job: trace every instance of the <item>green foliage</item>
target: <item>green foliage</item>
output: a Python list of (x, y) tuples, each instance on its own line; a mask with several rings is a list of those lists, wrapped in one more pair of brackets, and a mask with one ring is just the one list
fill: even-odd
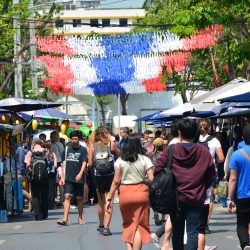
[(43, 100), (52, 101), (48, 98), (48, 94), (50, 90), (47, 88), (42, 88), (34, 89), (32, 88), (31, 77), (27, 77), (23, 84), (23, 92), (24, 98), (30, 99), (41, 100), (41, 99)]
[(106, 124), (105, 120), (106, 106), (110, 104), (112, 101), (111, 97), (108, 95), (96, 95), (95, 98), (96, 96), (96, 100), (99, 105), (101, 110), (100, 110), (102, 117), (102, 125), (105, 125)]
[[(157, 29), (168, 29), (181, 37), (187, 37), (199, 30), (214, 24), (222, 25), (224, 36), (212, 50), (205, 49), (200, 51), (193, 52), (190, 60), (185, 70), (182, 74), (176, 74), (175, 72), (171, 75), (163, 74), (162, 82), (170, 82), (175, 81), (176, 85), (175, 92), (185, 95), (186, 90), (196, 91), (199, 89), (210, 89), (215, 87), (214, 75), (218, 73), (221, 84), (227, 83), (230, 79), (240, 76), (250, 78), (250, 50), (249, 25), (250, 17), (249, 13), (250, 1), (235, 0), (233, 1), (225, 0), (218, 1), (214, 0), (155, 0), (152, 5), (148, 8), (146, 18), (141, 21), (142, 24), (155, 25), (159, 25)], [(136, 29), (139, 31), (154, 31), (155, 27), (150, 26)], [(215, 70), (212, 66), (212, 57), (214, 62)], [(162, 24), (166, 24), (165, 28)]]
[[(13, 28), (13, 21), (16, 20), (20, 27), (21, 39), (21, 45), (20, 43), (21, 50), (20, 54), (24, 62), (28, 62), (30, 58), (30, 53), (29, 49), (30, 43), (30, 35), (29, 22), (31, 14), (31, 11), (29, 7), (30, 1), (28, 0), (19, 0), (20, 3), (13, 6), (13, 0), (2, 0), (0, 3), (0, 35), (1, 39), (0, 48), (0, 87), (4, 93), (3, 96), (13, 95), (14, 88), (8, 84), (1, 86), (1, 85), (5, 80), (9, 72), (14, 70), (14, 41), (13, 36), (18, 30)], [(61, 8), (60, 6), (53, 4), (47, 14), (42, 15), (35, 11), (35, 18), (30, 21), (35, 21), (36, 31), (36, 35), (50, 35), (52, 32), (52, 17), (60, 12)], [(32, 96), (36, 96), (35, 90), (30, 90), (27, 84), (30, 80), (30, 66), (28, 69), (24, 69), (23, 75), (24, 85), (24, 91), (26, 96), (30, 91), (35, 93), (28, 95)], [(14, 82), (13, 74), (10, 79), (10, 83)]]
[(96, 95), (95, 98), (96, 96), (96, 100), (98, 104), (105, 106), (111, 103), (112, 101), (111, 97), (108, 95)]

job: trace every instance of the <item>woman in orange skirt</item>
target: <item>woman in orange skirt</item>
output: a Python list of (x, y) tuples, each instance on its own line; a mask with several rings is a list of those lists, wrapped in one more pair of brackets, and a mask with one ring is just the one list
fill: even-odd
[(148, 187), (145, 183), (146, 175), (150, 182), (153, 180), (153, 165), (150, 159), (144, 155), (144, 150), (142, 147), (140, 138), (138, 134), (131, 134), (128, 139), (128, 140), (123, 149), (121, 157), (115, 162), (115, 174), (110, 191), (107, 197), (107, 202), (106, 207), (107, 211), (110, 211), (112, 206), (112, 199), (116, 190), (120, 186), (120, 208), (123, 220), (123, 235), (122, 237), (125, 242), (127, 250), (140, 250), (143, 244), (151, 242), (150, 236), (149, 219), (149, 208)]

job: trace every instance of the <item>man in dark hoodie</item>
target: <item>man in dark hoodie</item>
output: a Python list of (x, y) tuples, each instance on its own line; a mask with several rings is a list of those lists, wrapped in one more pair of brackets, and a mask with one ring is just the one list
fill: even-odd
[[(185, 119), (179, 122), (179, 130), (180, 142), (175, 145), (172, 163), (172, 172), (176, 179), (177, 183), (179, 206), (179, 215), (174, 214), (170, 214), (173, 230), (172, 242), (174, 250), (184, 250), (184, 243), (183, 239), (184, 235), (184, 226), (186, 220), (187, 236), (187, 250), (197, 250), (198, 242), (199, 226), (202, 220), (202, 214), (207, 190), (215, 179), (215, 166), (209, 150), (201, 144), (194, 143), (194, 139), (197, 137), (198, 129), (198, 124), (193, 120)], [(169, 146), (166, 146), (155, 167), (156, 173), (166, 166)]]

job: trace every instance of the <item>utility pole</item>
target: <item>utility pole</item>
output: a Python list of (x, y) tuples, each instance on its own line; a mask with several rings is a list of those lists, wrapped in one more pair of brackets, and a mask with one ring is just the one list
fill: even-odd
[(92, 129), (95, 130), (95, 103), (96, 101), (94, 93), (92, 96), (92, 102), (91, 115), (92, 125)]
[(32, 85), (32, 89), (34, 90), (38, 88), (37, 76), (36, 57), (36, 47), (35, 28), (35, 17), (34, 8), (34, 4), (33, 0), (30, 0), (30, 6), (31, 14), (29, 23), (30, 33), (30, 57), (31, 69)]
[[(14, 79), (15, 83), (15, 97), (22, 98), (23, 98), (22, 83), (22, 68), (20, 51), (21, 49), (21, 40), (20, 27), (18, 18), (15, 14), (13, 22), (13, 27), (16, 31), (16, 33), (14, 35), (14, 55), (15, 69), (14, 71), (15, 75)], [(13, 0), (13, 5), (18, 4), (19, 2), (19, 0)]]

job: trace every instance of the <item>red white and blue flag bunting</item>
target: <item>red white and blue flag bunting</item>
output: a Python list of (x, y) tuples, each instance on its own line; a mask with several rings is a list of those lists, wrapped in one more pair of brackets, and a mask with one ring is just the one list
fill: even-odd
[(176, 72), (182, 72), (186, 66), (192, 50), (205, 48), (216, 44), (217, 37), (222, 35), (222, 26), (214, 26), (198, 32), (189, 38), (181, 39), (168, 31), (160, 31), (152, 33), (130, 33), (122, 35), (108, 35), (91, 37), (85, 36), (81, 36), (71, 37), (67, 39), (63, 37), (37, 37), (37, 46), (40, 51), (49, 54), (38, 57), (38, 61), (44, 63), (48, 73), (48, 77), (44, 79), (44, 84), (55, 92), (69, 94), (71, 93), (84, 95), (95, 94), (142, 93), (147, 92), (164, 91), (168, 88), (162, 81), (163, 66), (166, 73), (172, 73), (172, 69)]

